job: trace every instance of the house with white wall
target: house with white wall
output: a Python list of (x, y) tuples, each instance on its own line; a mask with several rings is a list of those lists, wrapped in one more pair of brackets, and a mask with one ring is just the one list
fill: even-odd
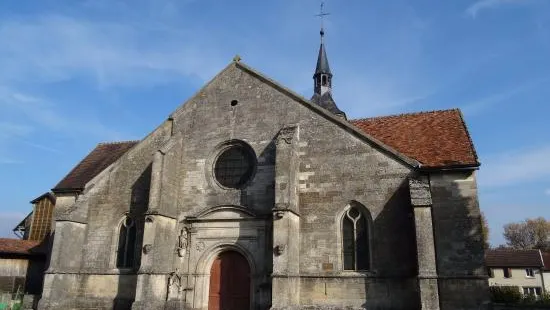
[[(539, 298), (545, 290), (545, 282), (550, 282), (550, 271), (546, 279), (543, 274), (544, 268), (542, 253), (538, 250), (490, 250), (486, 251), (486, 264), (488, 271), (490, 286), (516, 286), (520, 292), (525, 295), (534, 295)], [(548, 262), (550, 265), (550, 258)]]
[(542, 254), (544, 267), (543, 268), (543, 276), (544, 290), (548, 293), (550, 293), (550, 252), (543, 252)]

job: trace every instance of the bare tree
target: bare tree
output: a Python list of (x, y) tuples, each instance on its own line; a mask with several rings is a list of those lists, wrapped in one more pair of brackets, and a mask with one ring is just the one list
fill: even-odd
[(504, 236), (509, 246), (516, 249), (537, 249), (546, 250), (550, 249), (550, 222), (542, 217), (537, 218), (524, 220), (526, 221), (515, 223), (511, 223), (504, 225)]

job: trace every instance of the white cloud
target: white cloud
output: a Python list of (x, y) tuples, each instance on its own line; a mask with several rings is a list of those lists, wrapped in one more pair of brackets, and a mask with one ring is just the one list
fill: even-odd
[(23, 162), (10, 155), (10, 142), (19, 139), (26, 136), (32, 132), (33, 128), (27, 125), (12, 123), (14, 122), (2, 121), (0, 119), (0, 164), (19, 164)]
[(539, 181), (546, 178), (550, 178), (550, 145), (541, 147), (509, 152), (493, 156), (489, 156), (485, 158), (481, 158), (482, 165), (479, 174), (479, 184), (481, 188), (494, 188), (518, 184), (526, 182)]
[(4, 155), (0, 155), (0, 164), (10, 165), (15, 164), (23, 164), (24, 162), (20, 160), (14, 159), (11, 157)]
[(470, 5), (466, 10), (466, 14), (473, 18), (476, 18), (479, 12), (486, 9), (496, 8), (502, 5), (509, 4), (526, 4), (534, 1), (530, 0), (480, 0)]
[(0, 121), (0, 139), (3, 138), (8, 138), (25, 136), (32, 132), (33, 128), (27, 125), (19, 124), (14, 123), (5, 121)]
[[(93, 20), (88, 16), (80, 18), (71, 12), (60, 11), (58, 15), (46, 15), (32, 19), (6, 19), (0, 22), (0, 42), (11, 42), (0, 46), (0, 84), (24, 83), (28, 85), (83, 78), (92, 80), (100, 89), (123, 86), (133, 86), (148, 87), (195, 77), (200, 84), (211, 78), (229, 62), (234, 53), (240, 53), (249, 65), (262, 64), (262, 70), (274, 77), (278, 77), (287, 86), (310, 97), (312, 82), (311, 78), (316, 50), (307, 53), (307, 58), (300, 58), (301, 52), (289, 53), (273, 42), (280, 40), (290, 45), (303, 41), (304, 16), (296, 13), (310, 6), (296, 2), (291, 4), (299, 6), (290, 10), (283, 26), (270, 37), (252, 32), (238, 35), (225, 29), (213, 28), (196, 23), (187, 22), (185, 6), (194, 1), (165, 0), (161, 1), (141, 0), (139, 5), (122, 1), (101, 1), (84, 2), (83, 7), (88, 11), (106, 13), (121, 13), (120, 19), (107, 19)], [(399, 14), (404, 22), (398, 26), (392, 25), (392, 35), (385, 38), (384, 48), (391, 51), (393, 60), (400, 60), (392, 66), (393, 71), (386, 67), (377, 70), (356, 68), (357, 62), (340, 61), (341, 68), (335, 80), (335, 98), (342, 109), (349, 110), (351, 115), (366, 116), (390, 113), (400, 110), (402, 106), (411, 104), (433, 92), (433, 81), (426, 81), (416, 73), (419, 59), (423, 51), (422, 38), (427, 26), (412, 9), (408, 8)], [(371, 77), (358, 77), (353, 72), (373, 72)]]
[(510, 99), (535, 87), (536, 87), (545, 82), (549, 79), (536, 79), (516, 86), (505, 90), (501, 92), (493, 94), (472, 102), (461, 105), (461, 111), (467, 115), (474, 115), (480, 113), (484, 110), (494, 105), (499, 103)]
[(21, 141), (23, 144), (34, 148), (36, 149), (59, 154), (63, 153), (61, 150), (44, 145), (43, 144), (35, 143), (27, 141)]
[(11, 115), (16, 115), (18, 123), (0, 120), (0, 164), (20, 164), (24, 162), (17, 156), (20, 146), (25, 146), (52, 153), (61, 153), (61, 151), (48, 145), (36, 137), (35, 133), (48, 133), (79, 141), (84, 138), (91, 138), (95, 141), (100, 140), (107, 141), (126, 140), (132, 137), (107, 127), (90, 113), (78, 114), (69, 114), (60, 106), (45, 99), (21, 93), (5, 87), (0, 87), (0, 110)]
[(0, 237), (16, 238), (16, 236), (12, 230), (20, 221), (24, 219), (27, 214), (19, 212), (0, 212)]
[(31, 132), (33, 126), (39, 127), (43, 130), (47, 130), (57, 132), (62, 132), (66, 134), (83, 134), (97, 138), (112, 140), (120, 139), (124, 137), (121, 133), (108, 128), (101, 123), (88, 116), (65, 115), (60, 107), (44, 99), (25, 94), (20, 93), (4, 87), (0, 89), (0, 106), (5, 111), (9, 111), (21, 114), (26, 118), (24, 120), (27, 125), (10, 124), (13, 132), (23, 136)]
[(417, 84), (413, 87), (404, 83), (391, 78), (385, 79), (357, 76), (351, 73), (343, 79), (334, 89), (334, 98), (339, 107), (347, 113), (351, 118), (356, 118), (385, 115), (396, 113), (396, 111), (402, 111), (404, 107), (410, 106), (432, 95), (436, 86), (431, 85), (426, 86), (421, 83)]
[(207, 40), (201, 38), (207, 36), (199, 30), (191, 29), (158, 29), (140, 25), (83, 20), (64, 16), (47, 15), (35, 20), (5, 20), (0, 23), (0, 41), (10, 43), (0, 45), (0, 65), (3, 69), (0, 75), (0, 81), (35, 81), (44, 82), (71, 79), (81, 77), (94, 79), (100, 87), (126, 85), (150, 85), (187, 76), (195, 76), (204, 81), (209, 78), (227, 63), (229, 59), (221, 59), (218, 54), (219, 48)]

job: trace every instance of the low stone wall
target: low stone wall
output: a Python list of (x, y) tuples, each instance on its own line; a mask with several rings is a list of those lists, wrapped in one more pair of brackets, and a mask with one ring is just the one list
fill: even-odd
[(500, 304), (493, 304), (491, 309), (494, 310), (550, 310), (550, 305), (520, 305)]
[(0, 292), (7, 294), (12, 294), (18, 292), (23, 293), (25, 289), (26, 275), (28, 267), (28, 259), (8, 258), (0, 258)]
[(275, 308), (275, 307), (270, 308), (270, 310), (364, 310), (367, 308), (359, 307), (345, 307), (325, 305), (300, 305), (302, 306), (297, 306), (279, 307)]

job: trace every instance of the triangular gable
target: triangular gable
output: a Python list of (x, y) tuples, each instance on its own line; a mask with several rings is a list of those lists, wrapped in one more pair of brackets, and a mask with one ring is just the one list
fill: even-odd
[(310, 101), (293, 91), (238, 60), (234, 60), (207, 83), (174, 112), (169, 117), (174, 118), (182, 111), (183, 107), (200, 93), (226, 71), (233, 67), (237, 68), (264, 82), (293, 99), (300, 104), (306, 107), (345, 130), (351, 134), (368, 143), (377, 149), (383, 152), (413, 168), (418, 168), (422, 165), (417, 161), (401, 153), (372, 136), (360, 130), (345, 120), (314, 104)]

